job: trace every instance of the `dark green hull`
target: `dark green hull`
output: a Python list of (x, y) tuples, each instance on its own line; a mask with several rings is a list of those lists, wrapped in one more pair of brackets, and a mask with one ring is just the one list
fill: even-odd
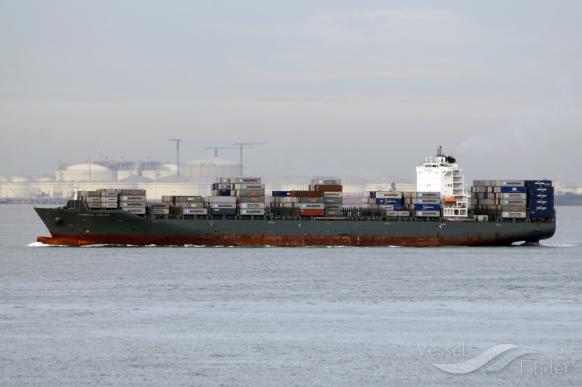
[(150, 245), (264, 246), (445, 246), (483, 246), (510, 245), (516, 242), (536, 243), (553, 236), (556, 226), (555, 221), (538, 223), (528, 222), (459, 222), (419, 219), (388, 221), (384, 220), (347, 220), (315, 219), (293, 220), (241, 219), (152, 219), (134, 215), (121, 211), (80, 212), (69, 209), (35, 208), (36, 211), (50, 231), (51, 237), (38, 237), (40, 242), (51, 244), (77, 246), (97, 244)]

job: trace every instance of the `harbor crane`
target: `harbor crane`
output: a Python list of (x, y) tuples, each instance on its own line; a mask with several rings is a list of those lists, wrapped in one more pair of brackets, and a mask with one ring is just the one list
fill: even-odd
[(180, 158), (180, 144), (182, 140), (180, 139), (169, 139), (170, 142), (175, 142), (176, 144), (176, 176), (180, 176), (179, 172)]
[(246, 147), (250, 147), (262, 145), (264, 145), (267, 143), (251, 142), (238, 142), (240, 143), (235, 143), (232, 145), (238, 146), (240, 150), (240, 177), (244, 176), (243, 159), (244, 148)]

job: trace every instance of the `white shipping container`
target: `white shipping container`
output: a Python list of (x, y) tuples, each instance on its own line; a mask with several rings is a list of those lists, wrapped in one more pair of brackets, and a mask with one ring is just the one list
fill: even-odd
[(527, 200), (525, 199), (505, 199), (501, 201), (502, 206), (503, 205), (522, 206), (526, 206), (527, 204)]
[(259, 177), (233, 177), (228, 179), (227, 183), (242, 184), (261, 184), (261, 178)]
[(440, 199), (436, 198), (416, 198), (418, 199), (414, 199), (413, 202), (415, 204), (439, 204), (441, 203)]
[(303, 210), (304, 209), (312, 209), (314, 210), (319, 209), (323, 210), (325, 207), (326, 206), (322, 203), (299, 203), (299, 208)]
[(440, 217), (440, 211), (416, 211), (416, 216), (419, 217)]
[(415, 197), (420, 198), (440, 198), (440, 193), (438, 192), (416, 192), (415, 195)]
[(339, 197), (325, 197), (324, 196), (323, 201), (325, 204), (342, 204), (343, 200), (343, 198)]
[(338, 198), (342, 198), (343, 196), (342, 192), (324, 192), (324, 197)]
[(290, 203), (291, 202), (287, 203), (274, 203), (273, 206), (275, 208), (292, 208), (294, 207), (294, 203)]
[(242, 215), (256, 215), (261, 216), (265, 214), (265, 210), (263, 209), (248, 209), (242, 208), (239, 210), (239, 214)]
[(114, 189), (101, 189), (103, 190), (99, 190), (101, 197), (109, 197), (113, 196), (117, 197), (118, 195), (118, 191)]
[(499, 180), (499, 185), (502, 186), (517, 187), (521, 187), (525, 186), (525, 181), (523, 180), (501, 180), (500, 182)]
[(125, 208), (138, 208), (142, 207), (144, 208), (146, 207), (146, 203), (144, 202), (121, 202), (120, 205), (120, 207)]
[(118, 207), (117, 203), (101, 203), (101, 208), (110, 209), (117, 209)]
[(523, 200), (527, 199), (527, 194), (525, 193), (502, 193), (502, 199), (523, 199)]
[(178, 205), (182, 208), (205, 208), (205, 203), (199, 202), (182, 202)]
[(290, 203), (299, 202), (299, 198), (297, 197), (272, 197), (274, 203)]
[(387, 199), (398, 199), (402, 198), (402, 193), (400, 192), (376, 191), (376, 198)]
[(239, 206), (242, 209), (263, 209), (265, 208), (265, 204), (263, 203), (240, 203)]
[(210, 203), (210, 208), (217, 209), (236, 209), (236, 203)]
[(245, 197), (237, 197), (237, 202), (242, 203), (264, 203), (265, 201), (265, 197), (263, 196), (249, 196)]
[(403, 217), (409, 217), (410, 215), (410, 211), (398, 211), (397, 210), (398, 216)]
[(207, 215), (208, 213), (208, 209), (204, 208), (185, 208), (182, 210), (182, 214), (185, 215)]
[(101, 203), (102, 200), (101, 197), (84, 197), (85, 202), (88, 203)]
[(237, 190), (242, 190), (246, 189), (255, 190), (264, 190), (265, 186), (264, 184), (234, 184), (234, 189)]
[(101, 197), (101, 202), (104, 203), (117, 203), (118, 199), (117, 200), (117, 196), (113, 196), (115, 197)]
[(386, 216), (393, 217), (397, 217), (398, 215), (398, 211), (392, 211), (388, 210), (390, 211), (385, 211)]
[(337, 178), (313, 178), (311, 181), (311, 185), (341, 185), (341, 179)]
[(526, 212), (502, 212), (502, 218), (526, 218)]
[(236, 203), (236, 197), (224, 196), (209, 196), (205, 198), (208, 203)]
[(135, 195), (135, 196), (126, 195), (122, 195), (121, 197), (120, 195), (120, 201), (134, 202), (137, 201), (146, 201), (146, 197), (144, 196), (139, 196)]

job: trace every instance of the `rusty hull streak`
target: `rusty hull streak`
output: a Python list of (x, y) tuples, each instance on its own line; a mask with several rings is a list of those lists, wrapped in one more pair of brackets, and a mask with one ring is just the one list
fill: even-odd
[(55, 235), (51, 237), (38, 237), (36, 241), (50, 245), (83, 246), (100, 244), (119, 245), (136, 245), (140, 246), (151, 245), (166, 246), (175, 245), (236, 246), (264, 246), (287, 247), (326, 246), (393, 246), (416, 247), (456, 246), (489, 246), (498, 245), (503, 246), (511, 245), (511, 241), (502, 238), (488, 239), (473, 238), (411, 237), (407, 238), (397, 237), (375, 236), (282, 236), (260, 235), (236, 235), (204, 236), (200, 235), (184, 236), (138, 235)]

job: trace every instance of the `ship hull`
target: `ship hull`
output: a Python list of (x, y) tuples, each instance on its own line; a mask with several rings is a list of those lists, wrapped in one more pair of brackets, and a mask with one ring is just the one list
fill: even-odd
[(78, 246), (101, 244), (128, 245), (264, 246), (296, 247), (307, 246), (504, 246), (519, 242), (535, 243), (551, 237), (555, 231), (555, 223), (507, 222), (458, 222), (415, 220), (386, 221), (372, 220), (310, 220), (218, 219), (150, 219), (119, 211), (110, 211), (82, 213), (60, 209), (36, 208), (37, 212), (51, 233), (51, 237), (38, 237), (39, 242), (55, 245)]

